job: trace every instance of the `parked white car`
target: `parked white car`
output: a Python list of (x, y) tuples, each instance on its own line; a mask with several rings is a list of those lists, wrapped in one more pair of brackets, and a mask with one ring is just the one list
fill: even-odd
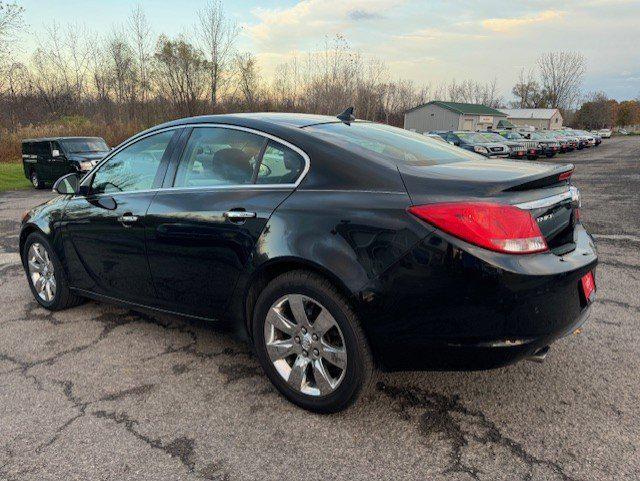
[(599, 135), (603, 138), (610, 138), (612, 134), (612, 133), (611, 129), (603, 128), (598, 131)]

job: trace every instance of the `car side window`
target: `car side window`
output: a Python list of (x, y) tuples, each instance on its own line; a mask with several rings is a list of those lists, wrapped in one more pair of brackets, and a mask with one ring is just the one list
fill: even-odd
[(253, 175), (266, 140), (262, 136), (241, 130), (217, 127), (196, 127), (191, 134), (177, 169), (174, 187), (203, 187), (240, 185), (253, 183)]
[(51, 152), (50, 143), (47, 141), (41, 141), (43, 142), (38, 142), (34, 143), (35, 153), (38, 157), (40, 159), (48, 159), (50, 156)]
[(301, 155), (288, 147), (273, 141), (269, 141), (262, 158), (258, 172), (257, 181), (258, 184), (285, 184), (294, 183), (301, 173), (304, 167), (304, 161)]
[(93, 177), (91, 189), (92, 194), (125, 192), (149, 189), (153, 186), (153, 182), (161, 160), (168, 145), (175, 132), (174, 129), (146, 137), (123, 149), (115, 154), (102, 165)]

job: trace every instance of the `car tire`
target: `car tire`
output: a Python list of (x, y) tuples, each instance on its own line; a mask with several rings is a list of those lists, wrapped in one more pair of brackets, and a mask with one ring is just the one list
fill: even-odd
[[(82, 303), (84, 299), (70, 291), (66, 274), (64, 269), (49, 241), (40, 232), (33, 232), (27, 237), (22, 250), (22, 259), (29, 286), (34, 297), (39, 304), (46, 309), (53, 311), (65, 309)], [(46, 284), (50, 285), (47, 289)]]
[(30, 180), (35, 189), (43, 189), (45, 186), (44, 182), (41, 181), (36, 171), (34, 170), (33, 170), (30, 175)]
[[(307, 410), (319, 413), (330, 413), (342, 410), (349, 406), (371, 388), (375, 370), (370, 348), (357, 316), (346, 299), (331, 282), (317, 274), (308, 271), (298, 270), (280, 275), (271, 281), (259, 295), (255, 305), (252, 323), (253, 339), (259, 361), (265, 373), (281, 394), (294, 404)], [(279, 323), (283, 316), (287, 322), (285, 330), (281, 331), (275, 326), (274, 319)], [(288, 351), (280, 351), (274, 356), (274, 349), (282, 347)], [(298, 318), (293, 314), (297, 303)], [(300, 315), (300, 306), (304, 306), (304, 314)], [(333, 322), (332, 328), (326, 328)], [(281, 339), (275, 339), (276, 333)], [(298, 322), (300, 316), (304, 321)]]

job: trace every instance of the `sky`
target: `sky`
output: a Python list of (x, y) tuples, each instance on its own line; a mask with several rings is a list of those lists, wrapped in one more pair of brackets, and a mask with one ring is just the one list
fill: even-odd
[[(326, 38), (342, 34), (354, 49), (385, 62), (392, 78), (412, 79), (417, 85), (427, 84), (436, 85), (455, 80), (496, 81), (506, 100), (522, 68), (531, 69), (542, 52), (567, 50), (580, 51), (587, 58), (587, 72), (584, 83), (584, 92), (603, 91), (611, 97), (622, 100), (640, 97), (640, 0), (521, 1), (517, 0), (451, 1), (379, 0), (264, 0), (223, 0), (225, 11), (242, 27), (237, 47), (257, 55), (263, 75), (271, 76), (278, 65), (297, 53), (321, 49)], [(135, 3), (123, 0), (17, 0), (25, 9), (25, 19), (30, 29), (23, 37), (21, 56), (28, 57), (37, 44), (35, 37), (43, 32), (43, 26), (57, 21), (63, 29), (68, 22), (84, 26), (97, 35), (105, 35), (125, 21)], [(192, 32), (196, 19), (196, 12), (205, 4), (204, 0), (140, 0), (155, 33), (164, 33), (170, 36)]]

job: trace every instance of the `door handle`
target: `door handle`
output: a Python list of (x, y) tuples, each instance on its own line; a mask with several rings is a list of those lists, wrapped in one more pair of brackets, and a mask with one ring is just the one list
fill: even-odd
[(254, 212), (249, 212), (242, 210), (233, 210), (224, 212), (223, 216), (227, 219), (233, 222), (243, 222), (251, 218), (255, 218), (257, 214)]
[(127, 227), (130, 226), (127, 224), (132, 224), (136, 222), (138, 220), (138, 216), (137, 216), (130, 214), (125, 214), (117, 218), (117, 220)]

